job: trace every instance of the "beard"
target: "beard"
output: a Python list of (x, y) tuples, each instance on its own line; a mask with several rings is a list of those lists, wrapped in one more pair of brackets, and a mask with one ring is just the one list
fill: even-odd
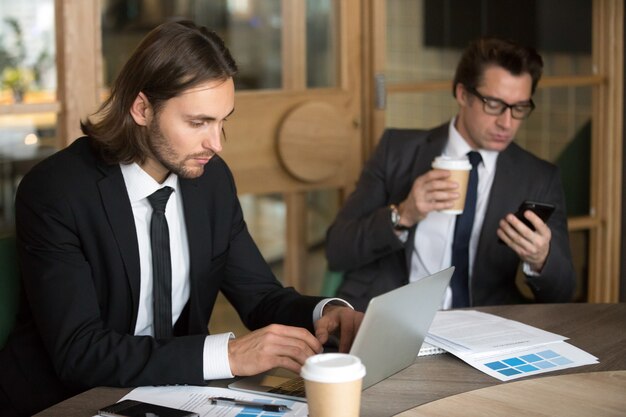
[(202, 175), (204, 171), (204, 166), (191, 167), (186, 164), (188, 161), (192, 161), (196, 158), (200, 157), (205, 158), (214, 156), (214, 153), (209, 151), (185, 156), (181, 157), (173, 148), (168, 140), (163, 134), (160, 128), (158, 116), (153, 119), (148, 127), (148, 146), (154, 158), (172, 173), (180, 177), (189, 179), (196, 178)]

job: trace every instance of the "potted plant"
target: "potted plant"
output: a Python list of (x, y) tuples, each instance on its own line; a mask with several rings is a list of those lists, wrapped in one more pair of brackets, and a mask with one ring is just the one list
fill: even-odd
[(4, 38), (0, 38), (0, 87), (11, 90), (15, 102), (22, 102), (25, 92), (32, 87), (34, 83), (38, 83), (41, 75), (42, 69), (49, 65), (50, 57), (45, 50), (41, 52), (34, 63), (30, 65), (27, 64), (27, 57), (23, 34), (20, 24), (16, 19), (10, 18), (5, 18), (4, 21), (11, 29), (12, 33), (12, 44), (8, 46), (8, 42)]
[(27, 91), (34, 80), (33, 70), (25, 67), (6, 67), (2, 72), (2, 85), (8, 88), (12, 91), (13, 97), (15, 102), (22, 102), (26, 91)]

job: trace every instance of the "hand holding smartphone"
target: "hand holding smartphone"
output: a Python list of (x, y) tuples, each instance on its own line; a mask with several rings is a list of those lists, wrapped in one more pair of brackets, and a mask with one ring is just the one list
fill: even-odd
[(529, 210), (536, 214), (543, 222), (547, 222), (550, 217), (555, 209), (555, 205), (547, 203), (532, 201), (527, 200), (522, 203), (515, 214), (516, 217), (534, 232), (535, 228), (532, 224), (524, 215), (525, 211)]
[[(547, 222), (550, 217), (555, 210), (556, 206), (552, 204), (527, 200), (521, 203), (517, 211), (513, 214), (529, 228), (535, 232), (535, 228), (529, 220), (524, 217), (524, 212), (528, 210), (533, 212), (545, 222)], [(504, 241), (498, 237), (498, 243), (504, 244)]]

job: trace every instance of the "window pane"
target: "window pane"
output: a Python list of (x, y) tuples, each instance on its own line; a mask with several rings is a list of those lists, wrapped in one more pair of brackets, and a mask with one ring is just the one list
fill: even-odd
[(0, 104), (7, 104), (24, 101), (29, 102), (51, 102), (55, 100), (56, 90), (55, 41), (54, 12), (54, 0), (26, 0), (20, 1), (0, 0)]
[(427, 93), (400, 93), (392, 94), (387, 97), (387, 104), (385, 118), (387, 127), (402, 128), (416, 128), (425, 129), (436, 126), (450, 120), (456, 113), (458, 108), (456, 102), (452, 96), (451, 92), (447, 90)]
[(285, 253), (285, 248), (286, 226), (285, 222), (286, 216), (286, 207), (282, 196), (278, 194), (260, 195), (245, 194), (240, 197), (244, 218), (247, 224), (250, 234), (259, 248), (265, 260), (271, 264), (282, 260)]
[(337, 31), (336, 0), (307, 0), (306, 22), (307, 28), (306, 36), (307, 48), (307, 87), (311, 88), (318, 87), (332, 87), (337, 86), (338, 82), (337, 77), (337, 68), (338, 66), (336, 48), (337, 42)]
[[(282, 281), (284, 277), (284, 259), (286, 251), (286, 215), (287, 207), (281, 194), (255, 195), (246, 194), (239, 197), (250, 234), (260, 250), (264, 258), (270, 265), (275, 275)], [(306, 276), (302, 281), (305, 286), (303, 293), (319, 295), (326, 268), (326, 262), (324, 252), (324, 246), (326, 231), (337, 214), (340, 204), (338, 191), (333, 189), (315, 190), (307, 192), (306, 200), (307, 210), (307, 247), (308, 251), (306, 272)]]
[(20, 180), (35, 164), (56, 151), (56, 113), (43, 113), (39, 114), (0, 116), (0, 235), (13, 230), (14, 226), (14, 211), (13, 207), (15, 194)]
[(484, 34), (500, 35), (534, 47), (543, 55), (546, 75), (568, 75), (591, 74), (591, 0), (573, 0), (567, 3), (568, 14), (562, 14), (562, 4), (556, 1), (480, 0), (387, 0), (387, 74), (389, 82), (415, 82), (429, 80), (451, 79), (459, 57), (468, 42)]
[(281, 38), (282, 22), (280, 0), (205, 0), (167, 1), (104, 0), (102, 4), (103, 21), (103, 51), (105, 67), (105, 82), (108, 87), (141, 39), (152, 29), (161, 23), (174, 18), (184, 18), (215, 31), (224, 39), (239, 67), (239, 73), (235, 79), (237, 89), (281, 89), (282, 80), (281, 59)]

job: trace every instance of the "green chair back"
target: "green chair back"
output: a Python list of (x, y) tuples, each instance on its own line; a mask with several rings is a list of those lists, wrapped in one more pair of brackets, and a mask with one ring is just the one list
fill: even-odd
[(19, 301), (19, 291), (20, 287), (17, 260), (16, 242), (14, 236), (5, 236), (0, 238), (0, 348), (3, 347), (14, 325)]
[(327, 270), (325, 273), (320, 296), (329, 297), (335, 297), (338, 288), (343, 280), (343, 273), (341, 272)]

